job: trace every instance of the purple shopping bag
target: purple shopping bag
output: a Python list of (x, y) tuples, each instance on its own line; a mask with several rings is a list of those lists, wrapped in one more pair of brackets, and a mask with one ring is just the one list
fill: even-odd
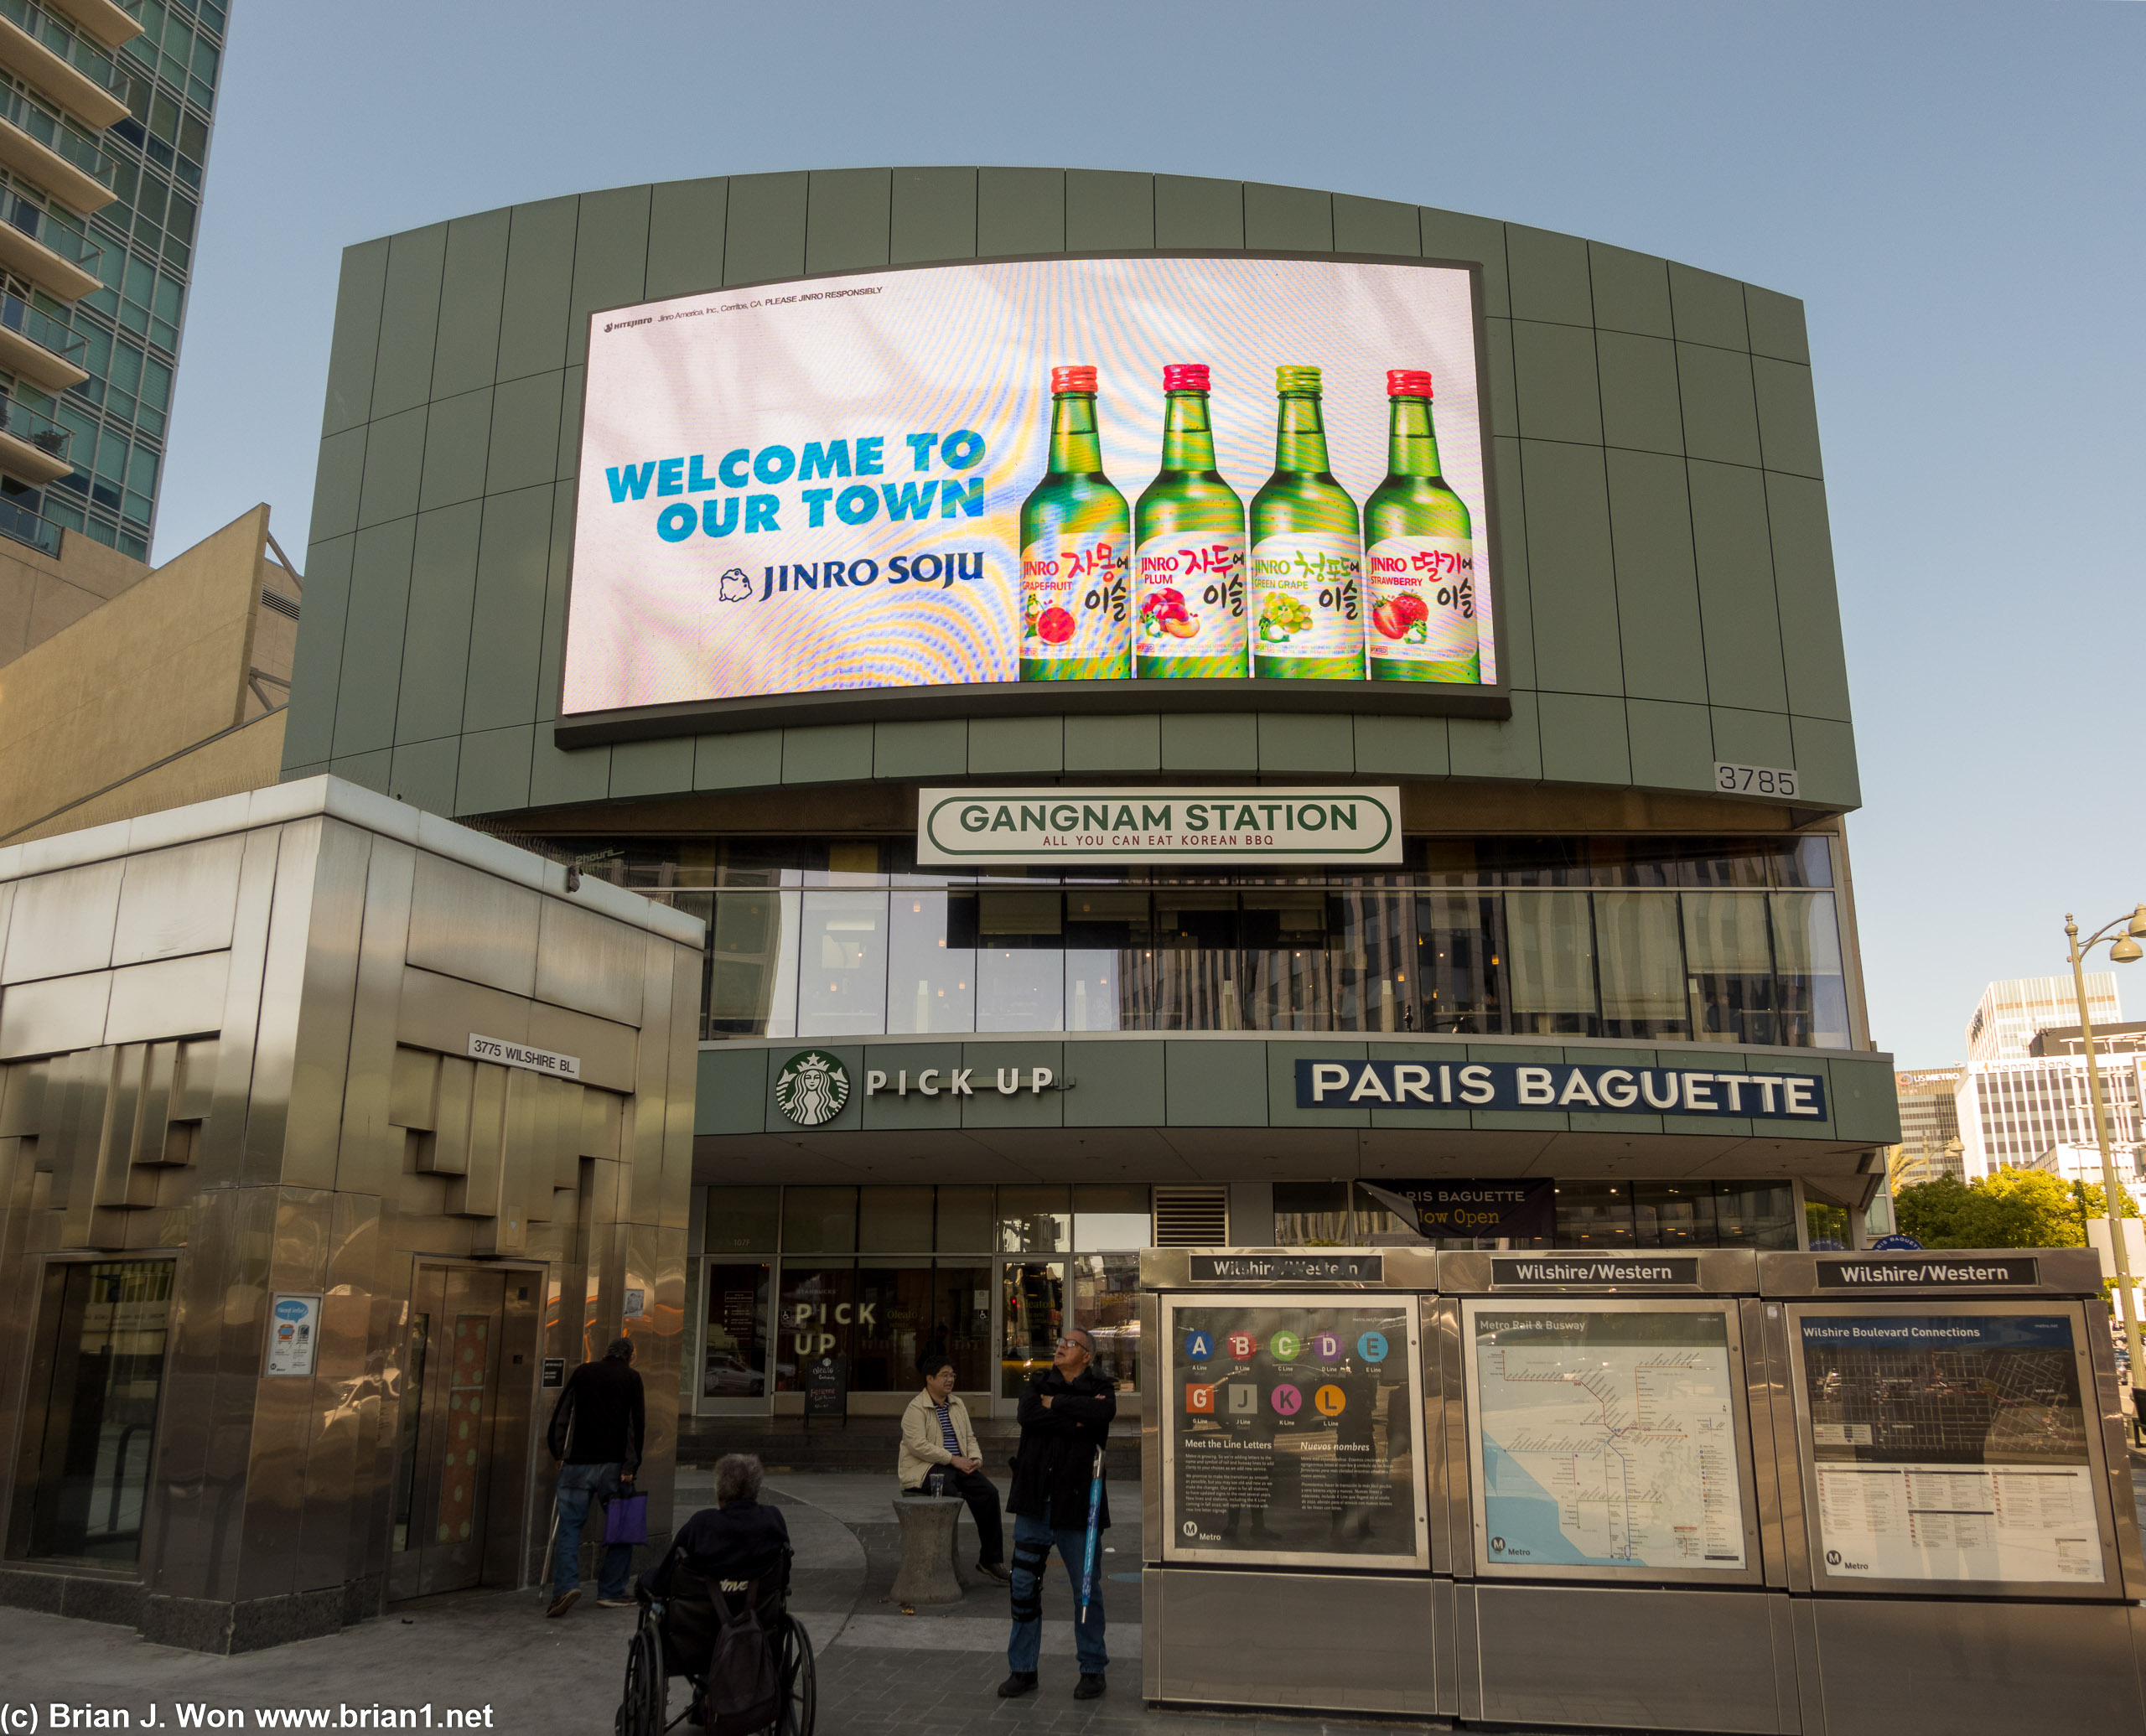
[(616, 1495), (606, 1505), (603, 1542), (606, 1546), (644, 1544), (646, 1541), (645, 1516), (647, 1497), (642, 1494)]

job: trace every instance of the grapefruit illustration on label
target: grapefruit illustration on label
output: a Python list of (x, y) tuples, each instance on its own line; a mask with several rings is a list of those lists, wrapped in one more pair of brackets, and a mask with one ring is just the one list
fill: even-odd
[(1130, 675), (1130, 516), (1123, 496), (1102, 473), (1096, 408), (1096, 374), (1091, 366), (1062, 366), (1052, 370), (1052, 420), (1046, 472), (1020, 508), (1021, 577), (1020, 676), (1024, 681), (1124, 678)]

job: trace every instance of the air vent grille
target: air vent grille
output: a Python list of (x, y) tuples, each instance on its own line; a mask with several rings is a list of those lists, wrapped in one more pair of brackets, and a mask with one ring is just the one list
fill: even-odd
[(263, 587), (261, 592), (261, 603), (265, 608), (293, 620), (300, 619), (300, 605), (298, 602), (281, 593)]
[(1227, 1193), (1226, 1187), (1158, 1187), (1153, 1189), (1153, 1239), (1156, 1246), (1219, 1246), (1229, 1245)]

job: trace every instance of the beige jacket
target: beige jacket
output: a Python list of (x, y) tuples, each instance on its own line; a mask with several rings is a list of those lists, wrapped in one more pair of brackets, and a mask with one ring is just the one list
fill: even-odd
[[(931, 1468), (950, 1464), (953, 1456), (946, 1449), (934, 1403), (927, 1393), (920, 1389), (903, 1415), (898, 1473), (903, 1488), (920, 1488)], [(956, 1438), (962, 1444), (962, 1457), (981, 1459), (982, 1455), (965, 1404), (957, 1395), (949, 1399), (949, 1413)]]

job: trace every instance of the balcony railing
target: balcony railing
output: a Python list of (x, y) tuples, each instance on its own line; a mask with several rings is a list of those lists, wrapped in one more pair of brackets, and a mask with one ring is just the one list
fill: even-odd
[(17, 332), (73, 365), (81, 367), (81, 355), (86, 345), (86, 338), (14, 294), (0, 294), (0, 325)]
[(0, 0), (0, 17), (4, 17), (86, 77), (123, 102), (127, 97), (127, 80), (111, 55), (85, 38), (72, 25), (28, 0)]
[(62, 529), (9, 500), (0, 498), (0, 535), (29, 546), (55, 559), (60, 556)]
[(98, 276), (103, 250), (96, 242), (55, 220), (47, 210), (21, 196), (0, 190), (0, 219), (91, 276)]
[(48, 417), (11, 398), (0, 396), (0, 432), (26, 443), (57, 460), (66, 459), (72, 432)]
[(58, 112), (28, 97), (23, 91), (11, 88), (0, 88), (0, 118), (17, 127), (101, 184), (108, 185), (109, 161), (90, 137), (63, 119)]

